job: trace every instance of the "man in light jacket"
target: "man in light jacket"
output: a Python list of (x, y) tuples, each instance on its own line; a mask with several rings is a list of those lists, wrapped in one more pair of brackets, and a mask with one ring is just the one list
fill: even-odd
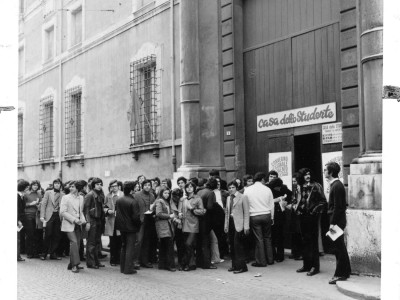
[(246, 257), (244, 249), (244, 243), (243, 236), (249, 234), (249, 206), (248, 199), (240, 193), (238, 191), (238, 185), (236, 181), (231, 181), (228, 185), (230, 196), (227, 200), (225, 211), (225, 219), (224, 230), (228, 234), (231, 252), (232, 266), (227, 270), (236, 274), (247, 272), (248, 269), (245, 261)]
[(105, 211), (105, 226), (104, 235), (110, 237), (110, 265), (115, 266), (120, 263), (121, 239), (119, 232), (117, 232), (114, 225), (115, 223), (115, 208), (116, 202), (118, 198), (123, 196), (123, 193), (119, 189), (118, 180), (112, 180), (109, 185), (110, 193), (106, 195), (104, 213)]
[(62, 191), (63, 186), (60, 179), (55, 179), (53, 182), (53, 190), (46, 191), (41, 204), (40, 215), (40, 220), (45, 228), (44, 250), (41, 259), (45, 260), (48, 254), (50, 254), (50, 259), (61, 260), (61, 258), (56, 255), (55, 252), (59, 244), (61, 236), (61, 223), (59, 214), (60, 204), (61, 200), (64, 195)]

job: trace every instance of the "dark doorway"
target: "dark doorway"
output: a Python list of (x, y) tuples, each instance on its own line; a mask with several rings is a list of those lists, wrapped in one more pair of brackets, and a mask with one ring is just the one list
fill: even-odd
[(312, 133), (314, 134), (299, 135), (294, 137), (294, 169), (296, 172), (300, 169), (306, 167), (312, 170), (313, 176), (312, 180), (322, 184), (322, 165), (321, 148), (320, 133)]

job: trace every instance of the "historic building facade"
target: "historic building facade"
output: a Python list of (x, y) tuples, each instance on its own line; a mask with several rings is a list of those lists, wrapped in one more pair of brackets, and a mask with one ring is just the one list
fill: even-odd
[(206, 176), (210, 169), (218, 169), (228, 180), (261, 170), (277, 169), (286, 180), (301, 167), (313, 168), (317, 181), (323, 182), (322, 165), (333, 158), (343, 165), (342, 179), (347, 187), (349, 203), (347, 241), (354, 272), (380, 274), (380, 254), (382, 118), (381, 107), (382, 83), (382, 1), (339, 0), (184, 0), (178, 1), (150, 0), (71, 0), (55, 1), (21, 0), (19, 63), (20, 81), (19, 89), (18, 148), (19, 176), (48, 183), (58, 176), (65, 180), (98, 176), (107, 182), (112, 179), (128, 180), (143, 174), (149, 177)]

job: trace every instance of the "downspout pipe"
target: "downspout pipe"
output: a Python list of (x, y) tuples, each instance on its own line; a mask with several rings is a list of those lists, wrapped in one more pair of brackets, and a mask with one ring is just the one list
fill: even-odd
[(175, 58), (174, 35), (174, 0), (170, 0), (170, 32), (171, 54), (171, 71), (170, 80), (171, 88), (170, 86), (171, 92), (170, 98), (171, 100), (171, 136), (172, 144), (171, 142), (172, 162), (172, 172), (176, 172), (176, 163), (177, 165), (176, 156), (176, 148), (175, 144), (176, 134), (175, 128), (176, 126), (175, 117), (176, 119), (175, 106), (175, 71), (174, 73), (175, 67)]
[(59, 145), (58, 149), (59, 151), (58, 156), (59, 160), (58, 162), (59, 168), (58, 172), (58, 176), (62, 181), (62, 114), (63, 92), (63, 87), (62, 66), (62, 37), (63, 11), (64, 10), (60, 9), (59, 36), (59, 91), (59, 96), (58, 117), (58, 139)]

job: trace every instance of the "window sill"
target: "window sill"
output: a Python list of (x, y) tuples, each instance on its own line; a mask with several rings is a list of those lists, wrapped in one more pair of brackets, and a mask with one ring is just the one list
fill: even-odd
[(41, 165), (41, 167), (44, 171), (46, 165), (48, 164), (53, 168), (55, 167), (55, 163), (54, 158), (53, 156), (52, 158), (40, 159), (39, 162)]
[(130, 146), (130, 148), (129, 148), (135, 160), (138, 160), (138, 156), (140, 152), (143, 152), (152, 150), (153, 152), (153, 156), (158, 158), (159, 156), (159, 152), (160, 146), (159, 142), (152, 142), (148, 143), (145, 143), (136, 145), (132, 144)]
[(83, 166), (84, 166), (84, 155), (82, 154), (78, 154), (74, 155), (68, 155), (64, 156), (65, 160), (66, 162), (67, 160), (68, 167), (70, 167), (72, 162), (77, 161)]

